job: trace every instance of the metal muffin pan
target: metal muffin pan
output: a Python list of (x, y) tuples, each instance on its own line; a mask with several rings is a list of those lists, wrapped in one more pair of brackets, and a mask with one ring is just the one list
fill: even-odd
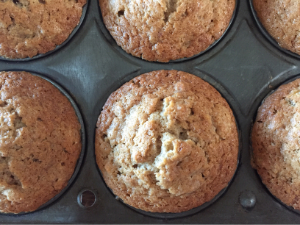
[[(63, 87), (75, 102), (81, 112), (85, 126), (86, 142), (86, 148), (82, 164), (76, 177), (64, 193), (50, 204), (37, 211), (21, 215), (10, 215), (0, 214), (0, 223), (153, 223), (300, 223), (300, 215), (282, 204), (269, 193), (250, 164), (250, 155), (251, 149), (250, 140), (251, 128), (257, 109), (267, 94), (284, 82), (300, 74), (300, 62), (298, 58), (286, 53), (272, 43), (265, 37), (255, 19), (255, 15), (251, 9), (251, 0), (238, 0), (235, 16), (230, 27), (220, 41), (204, 53), (192, 58), (167, 63), (148, 62), (130, 55), (125, 52), (117, 45), (104, 26), (100, 13), (97, 0), (90, 0), (84, 20), (75, 35), (60, 50), (54, 51), (50, 54), (27, 61), (0, 60), (0, 71), (17, 70), (23, 70), (41, 74)], [(228, 188), (221, 193), (214, 202), (210, 202), (206, 205), (184, 213), (174, 215), (170, 214), (153, 214), (133, 209), (116, 199), (104, 182), (95, 161), (94, 148), (94, 133), (97, 120), (103, 106), (109, 95), (130, 79), (144, 73), (161, 69), (174, 69), (188, 72), (202, 78), (216, 88), (228, 102), (234, 112), (240, 133), (240, 159), (236, 174)], [(91, 207), (86, 208), (78, 203), (78, 195), (85, 190), (91, 190), (96, 196), (96, 203)]]

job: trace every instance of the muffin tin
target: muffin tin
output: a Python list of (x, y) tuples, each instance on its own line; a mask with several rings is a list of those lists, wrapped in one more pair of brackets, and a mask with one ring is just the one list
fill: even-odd
[[(264, 98), (273, 90), (283, 83), (298, 76), (300, 72), (300, 62), (298, 57), (283, 50), (270, 40), (257, 22), (256, 15), (252, 8), (252, 0), (237, 0), (235, 15), (230, 27), (220, 41), (204, 53), (192, 58), (166, 63), (160, 63), (148, 62), (131, 56), (118, 47), (103, 24), (97, 0), (90, 0), (85, 10), (80, 27), (72, 37), (52, 52), (32, 59), (14, 60), (0, 59), (0, 71), (17, 70), (23, 70), (42, 75), (56, 83), (66, 91), (76, 103), (83, 118), (86, 139), (83, 143), (82, 164), (77, 166), (78, 174), (74, 175), (74, 181), (70, 183), (65, 191), (53, 200), (46, 206), (34, 212), (18, 215), (10, 215), (0, 214), (0, 223), (153, 223), (298, 223), (300, 219), (300, 213), (285, 206), (268, 192), (250, 163), (251, 146), (250, 139), (251, 127), (258, 108)], [(178, 214), (165, 214), (149, 213), (134, 209), (126, 205), (116, 198), (104, 183), (95, 161), (94, 150), (94, 135), (96, 122), (103, 106), (109, 95), (127, 81), (141, 74), (159, 69), (172, 69), (181, 70), (199, 76), (217, 89), (229, 103), (235, 115), (240, 133), (240, 161), (235, 176), (227, 189), (222, 191), (213, 201), (190, 211)], [(95, 194), (94, 201), (91, 192)]]

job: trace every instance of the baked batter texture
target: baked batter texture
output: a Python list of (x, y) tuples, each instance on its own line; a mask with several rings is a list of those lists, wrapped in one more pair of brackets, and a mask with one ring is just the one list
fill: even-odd
[(8, 58), (23, 58), (32, 57), (39, 54), (43, 54), (53, 50), (56, 46), (61, 44), (68, 38), (70, 34), (79, 22), (82, 14), (82, 8), (85, 4), (87, 0), (0, 0), (0, 56)]
[(235, 6), (235, 0), (149, 0), (99, 0), (103, 20), (107, 28), (119, 46), (121, 46), (126, 52), (149, 61), (167, 62), (173, 60), (190, 57), (203, 51), (220, 38), (229, 25)]
[(66, 186), (74, 171), (81, 149), (81, 138), (80, 131), (81, 127), (74, 110), (71, 104), (63, 94), (49, 82), (43, 79), (26, 72), (0, 72), (0, 185), (0, 212), (5, 213), (16, 213), (34, 211), (40, 206), (48, 201), (61, 191)]
[(141, 75), (126, 83), (109, 97), (98, 119), (95, 137), (95, 150), (97, 163), (109, 188), (127, 204), (146, 211), (157, 212), (171, 212), (175, 213), (189, 210), (213, 199), (223, 188), (227, 187), (237, 167), (238, 151), (238, 135), (234, 116), (226, 100), (222, 98), (218, 91), (198, 77), (181, 71), (168, 71), (160, 70)]
[(300, 25), (300, 1), (296, 0), (253, 0), (253, 5), (259, 19), (262, 24), (269, 33), (278, 43), (281, 47), (296, 53), (300, 55), (300, 33), (299, 29)]
[(300, 129), (300, 79), (281, 86), (271, 95), (267, 98), (259, 108), (256, 120), (253, 127), (252, 134), (252, 139), (253, 153), (252, 164), (271, 193), (287, 205), (299, 210), (300, 208), (300, 191), (299, 187), (300, 183), (300, 143), (299, 139)]

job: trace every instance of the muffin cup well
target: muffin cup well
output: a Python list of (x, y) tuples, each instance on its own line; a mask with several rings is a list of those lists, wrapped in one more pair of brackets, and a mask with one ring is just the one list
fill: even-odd
[(282, 48), (276, 40), (270, 34), (264, 27), (262, 23), (260, 21), (254, 8), (253, 4), (253, 0), (249, 0), (250, 10), (251, 8), (252, 15), (260, 31), (263, 35), (268, 41), (269, 42), (276, 48), (282, 52), (283, 52), (288, 55), (294, 57), (298, 59), (300, 59), (300, 55), (284, 48)]
[[(206, 202), (199, 206), (191, 209), (187, 211), (176, 213), (170, 213), (150, 212), (139, 209), (138, 209), (123, 202), (123, 201), (120, 197), (116, 196), (110, 188), (106, 183), (104, 179), (101, 171), (98, 166), (96, 161), (95, 160), (96, 166), (101, 176), (103, 181), (106, 185), (106, 187), (117, 202), (118, 201), (119, 201), (125, 204), (124, 205), (133, 210), (143, 215), (156, 218), (163, 219), (173, 219), (187, 217), (195, 214), (205, 209), (211, 205), (221, 197), (227, 190), (233, 181), (236, 173), (239, 167), (239, 163), (240, 159), (242, 146), (241, 143), (241, 135), (238, 122), (234, 111), (228, 100), (224, 95), (228, 94), (221, 93), (218, 89), (218, 91), (227, 102), (229, 105), (233, 114), (235, 121), (238, 137), (238, 142), (237, 163), (235, 170), (227, 186), (214, 196), (210, 201)], [(109, 93), (106, 94), (109, 95), (119, 89), (119, 85), (121, 84), (121, 86), (125, 83), (127, 83), (122, 81), (122, 85), (119, 81), (117, 85), (113, 85), (112, 89), (113, 91)], [(107, 99), (107, 98), (101, 100), (101, 104), (99, 108), (99, 115), (101, 114), (102, 110), (101, 110), (105, 103)], [(202, 80), (208, 83), (209, 82), (201, 77)], [(96, 128), (94, 133), (95, 135), (96, 133)], [(215, 88), (215, 87), (210, 84), (211, 86)], [(96, 156), (95, 154), (95, 158), (96, 160)]]
[[(300, 75), (296, 75), (296, 76), (285, 79), (285, 80), (277, 85), (265, 95), (257, 107), (253, 118), (250, 130), (250, 136), (249, 141), (250, 139), (249, 147), (250, 145), (251, 164), (252, 164), (253, 160), (253, 154), (252, 137), (253, 127), (257, 117), (258, 110), (264, 103), (267, 98), (268, 98), (278, 90), (278, 88), (282, 86), (290, 83), (298, 79), (300, 79)], [(254, 170), (257, 177), (257, 178), (263, 186), (264, 190), (276, 201), (281, 204), (285, 208), (299, 215), (300, 215), (300, 210), (298, 210), (289, 205), (288, 205), (282, 201), (281, 200), (281, 199), (274, 195), (269, 189), (266, 184), (264, 184), (260, 175), (254, 167), (255, 166), (251, 165), (252, 168)]]
[(60, 192), (48, 201), (40, 206), (39, 208), (33, 211), (17, 213), (16, 214), (12, 213), (0, 213), (0, 214), (4, 215), (13, 216), (18, 216), (31, 213), (34, 213), (45, 208), (53, 203), (61, 197), (69, 188), (72, 185), (76, 178), (80, 170), (83, 160), (85, 154), (86, 144), (86, 138), (85, 125), (80, 111), (75, 102), (65, 89), (60, 86), (60, 85), (48, 78), (44, 75), (37, 73), (29, 71), (21, 70), (10, 70), (8, 71), (2, 71), (5, 72), (22, 72), (22, 71), (30, 73), (31, 75), (39, 77), (53, 85), (56, 89), (58, 89), (61, 94), (67, 98), (73, 108), (79, 123), (81, 127), (80, 131), (81, 143), (81, 149), (74, 171), (67, 184)]
[(61, 43), (62, 44), (56, 45), (56, 47), (54, 49), (47, 52), (43, 54), (38, 54), (30, 58), (29, 57), (25, 58), (18, 58), (12, 59), (14, 58), (8, 58), (1, 56), (0, 55), (0, 60), (14, 62), (24, 62), (42, 58), (45, 57), (46, 57), (57, 51), (66, 46), (77, 33), (85, 19), (87, 11), (88, 8), (91, 0), (87, 0), (85, 5), (82, 8), (82, 14), (78, 23), (74, 28), (66, 40)]
[(146, 60), (139, 57), (134, 56), (129, 53), (126, 52), (122, 47), (117, 44), (115, 40), (106, 27), (104, 23), (99, 3), (99, 0), (97, 0), (98, 2), (98, 9), (100, 17), (101, 23), (99, 27), (104, 35), (108, 40), (109, 45), (113, 48), (118, 50), (120, 53), (129, 58), (132, 58), (140, 60), (151, 63), (167, 64), (170, 63), (180, 63), (191, 60), (204, 55), (214, 48), (216, 46), (221, 42), (227, 34), (231, 28), (235, 20), (238, 11), (239, 5), (240, 0), (235, 0), (235, 7), (233, 11), (232, 16), (229, 23), (227, 27), (220, 38), (215, 41), (203, 51), (196, 54), (190, 57), (186, 58), (182, 58), (174, 60), (170, 60), (169, 62), (151, 61)]

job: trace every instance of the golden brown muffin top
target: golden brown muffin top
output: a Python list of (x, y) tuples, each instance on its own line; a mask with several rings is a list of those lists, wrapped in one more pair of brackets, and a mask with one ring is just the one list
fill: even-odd
[(140, 209), (155, 212), (182, 212), (198, 206), (210, 200), (218, 194), (221, 190), (227, 186), (234, 173), (237, 166), (238, 144), (238, 136), (234, 116), (228, 104), (214, 88), (196, 76), (183, 72), (173, 70), (168, 72), (163, 70), (149, 73), (136, 77), (111, 94), (102, 111), (97, 123), (95, 142), (97, 163), (107, 184), (112, 190), (119, 197), (126, 203)]
[(73, 108), (69, 101), (60, 91), (47, 81), (43, 79), (25, 72), (0, 72), (0, 157), (0, 211), (6, 213), (16, 213), (32, 211), (48, 201), (61, 191), (66, 186), (74, 171), (75, 166), (81, 150), (80, 124)]
[(254, 124), (252, 134), (253, 160), (252, 164), (271, 193), (281, 200), (282, 202), (299, 210), (300, 208), (300, 191), (299, 187), (300, 183), (300, 144), (299, 140), (300, 130), (300, 78), (290, 83), (280, 86), (276, 91), (265, 100), (258, 110), (257, 118)]
[(0, 56), (3, 56), (7, 58), (21, 58), (32, 57), (38, 54), (43, 54), (54, 49), (58, 45), (64, 42), (79, 22), (82, 12), (82, 8), (86, 1), (87, 0), (0, 0)]
[(164, 62), (192, 56), (201, 52), (208, 48), (212, 43), (219, 39), (227, 28), (232, 17), (235, 6), (235, 0), (159, 0), (155, 1), (141, 0), (99, 0), (104, 23), (116, 41), (126, 52), (149, 61), (157, 61)]
[(260, 21), (265, 28), (270, 34), (278, 43), (281, 47), (296, 53), (300, 55), (300, 33), (299, 29), (300, 25), (300, 1), (296, 0), (253, 0), (253, 5)]

